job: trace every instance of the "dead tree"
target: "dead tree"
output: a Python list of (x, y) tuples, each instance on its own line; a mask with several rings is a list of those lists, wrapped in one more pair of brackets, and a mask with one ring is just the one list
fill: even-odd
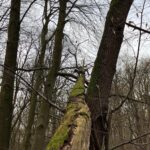
[(70, 94), (69, 101), (66, 110), (66, 112), (58, 128), (52, 138), (51, 138), (46, 150), (89, 150), (91, 125), (91, 122), (89, 109), (86, 103), (85, 102), (85, 91), (84, 82), (85, 84), (84, 74), (80, 74), (78, 79), (72, 90)]

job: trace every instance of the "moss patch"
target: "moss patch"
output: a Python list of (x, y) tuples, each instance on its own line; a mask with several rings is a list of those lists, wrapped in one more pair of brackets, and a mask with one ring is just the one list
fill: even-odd
[(70, 97), (73, 97), (84, 94), (84, 79), (83, 75), (80, 75), (80, 76), (77, 81), (72, 90), (70, 94)]
[[(84, 93), (84, 76), (82, 75), (80, 75), (70, 94), (70, 102), (67, 107), (66, 112), (60, 125), (51, 139), (48, 145), (46, 150), (59, 150), (63, 147), (64, 147), (66, 143), (69, 143), (73, 135), (73, 129), (74, 127), (78, 127), (77, 121), (76, 121), (79, 116), (83, 119), (83, 118), (88, 119), (90, 116), (89, 110), (85, 102), (84, 101), (84, 97), (82, 97)], [(71, 101), (71, 98), (74, 98), (74, 101)]]
[(78, 118), (79, 115), (85, 117), (85, 119), (88, 119), (90, 116), (90, 112), (89, 114), (88, 108), (86, 104), (82, 102), (76, 103), (76, 102), (74, 103), (70, 103), (67, 107), (67, 111), (59, 127), (56, 131), (54, 135), (51, 139), (48, 145), (46, 150), (59, 150), (66, 144), (64, 143), (68, 143), (71, 137), (70, 133), (72, 133), (71, 130), (72, 130), (72, 126), (76, 126), (77, 125), (76, 118)]
[(71, 124), (73, 123), (74, 115), (75, 115), (76, 105), (70, 103), (67, 108), (67, 112), (64, 117), (59, 127), (56, 131), (54, 135), (50, 141), (48, 145), (46, 150), (58, 150), (64, 145), (65, 141), (67, 141), (69, 137), (69, 133), (71, 128)]
[(120, 0), (112, 0), (111, 5), (112, 6), (116, 5), (119, 1)]

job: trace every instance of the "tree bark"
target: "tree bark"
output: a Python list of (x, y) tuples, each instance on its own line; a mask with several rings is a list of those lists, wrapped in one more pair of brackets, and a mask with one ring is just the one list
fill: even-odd
[(56, 131), (52, 138), (51, 138), (46, 150), (89, 150), (90, 139), (91, 123), (89, 108), (85, 102), (84, 89), (84, 75), (80, 75), (78, 79), (71, 92), (68, 105), (66, 111), (66, 112), (60, 125)]
[(0, 150), (8, 150), (10, 137), (11, 133), (11, 127), (13, 108), (13, 103), (12, 105), (13, 100), (14, 82), (15, 78), (15, 74), (12, 73), (13, 70), (15, 72), (16, 67), (17, 53), (18, 45), (19, 41), (20, 21), (20, 9), (21, 1), (19, 0), (11, 0), (11, 7), (9, 23), (8, 30), (8, 39), (7, 43), (5, 59), (4, 66), (4, 70), (3, 74), (2, 85), (0, 95)]
[[(64, 37), (63, 31), (65, 26), (66, 10), (67, 0), (60, 0), (59, 2), (60, 6), (59, 11), (59, 15), (58, 22), (55, 35), (55, 42), (52, 59), (52, 64), (51, 69), (50, 69), (46, 80), (45, 91), (45, 95), (48, 99), (52, 100), (53, 88), (54, 87), (57, 75), (57, 73), (60, 67), (62, 50), (62, 45), (63, 35)], [(32, 150), (42, 150), (45, 146), (44, 147), (45, 137), (45, 132), (48, 125), (49, 115), (50, 106), (46, 101), (42, 101), (40, 108), (35, 134), (32, 146)]]
[(105, 150), (109, 149), (108, 148), (108, 144), (106, 144), (107, 140), (108, 128), (107, 118), (108, 112), (108, 100), (110, 92), (112, 82), (116, 67), (117, 60), (123, 38), (123, 33), (126, 19), (131, 5), (133, 1), (134, 0), (112, 0), (109, 11), (107, 15), (106, 20), (105, 27), (102, 39), (97, 56), (92, 73), (90, 83), (88, 88), (87, 99), (88, 105), (90, 109), (92, 117), (92, 130), (91, 139), (90, 150), (101, 150), (104, 144)]
[[(30, 106), (28, 117), (28, 121), (27, 126), (25, 130), (25, 134), (23, 142), (23, 150), (29, 150), (31, 149), (31, 145), (30, 140), (31, 139), (32, 127), (34, 122), (35, 112), (37, 101), (37, 94), (33, 91), (32, 90), (30, 101), (31, 101)], [(50, 15), (47, 15), (47, 10), (48, 0), (45, 0), (44, 16), (45, 22), (43, 25), (42, 31), (41, 34), (41, 40), (40, 38), (41, 45), (40, 52), (37, 64), (36, 63), (35, 67), (40, 68), (42, 68), (44, 64), (45, 53), (47, 44), (47, 41), (46, 36), (48, 32), (48, 27)], [(36, 71), (34, 75), (35, 79), (34, 88), (37, 92), (39, 90), (42, 83), (43, 70), (39, 70), (37, 73)]]

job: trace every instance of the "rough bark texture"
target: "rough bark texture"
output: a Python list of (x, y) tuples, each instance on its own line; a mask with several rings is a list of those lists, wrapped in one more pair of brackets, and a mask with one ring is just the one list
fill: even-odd
[(48, 145), (46, 150), (89, 150), (90, 135), (91, 127), (91, 122), (89, 109), (86, 103), (85, 104), (84, 87), (84, 78), (81, 74), (71, 92), (68, 105), (66, 111), (66, 112), (60, 125), (56, 131), (54, 135), (51, 139)]
[[(63, 35), (64, 25), (65, 27), (66, 10), (67, 0), (60, 0), (59, 2), (60, 6), (59, 11), (59, 15), (57, 27), (55, 35), (55, 42), (52, 59), (52, 65), (47, 77), (46, 81), (45, 90), (45, 95), (48, 99), (52, 100), (53, 88), (54, 87), (57, 75), (57, 73), (60, 67), (62, 50), (62, 42), (64, 34)], [(45, 136), (45, 132), (48, 124), (49, 116), (50, 105), (47, 102), (43, 101), (42, 102), (40, 108), (39, 116), (38, 117), (36, 129), (33, 143), (32, 148), (32, 150), (41, 150), (44, 148)]]
[[(27, 126), (25, 130), (25, 134), (23, 142), (23, 150), (29, 150), (31, 149), (31, 145), (30, 141), (32, 132), (32, 126), (34, 122), (35, 112), (37, 100), (37, 94), (33, 91), (32, 90), (30, 101), (31, 101), (30, 106), (28, 118), (28, 121)], [(48, 1), (46, 0), (45, 3), (44, 13), (45, 19), (45, 24), (44, 22), (41, 34), (41, 45), (39, 57), (37, 64), (36, 63), (35, 67), (40, 68), (42, 68), (44, 66), (44, 62), (45, 54), (47, 43), (46, 36), (48, 32), (49, 17), (47, 15), (47, 5)], [(34, 76), (35, 78), (34, 88), (37, 92), (39, 90), (42, 83), (43, 73), (43, 71), (41, 70), (37, 72), (36, 71)]]
[(10, 70), (14, 71), (15, 73), (16, 65), (17, 53), (19, 37), (20, 25), (20, 7), (21, 1), (19, 0), (12, 0), (11, 3), (11, 7), (9, 24), (8, 31), (8, 38), (5, 58), (4, 67), (5, 65), (3, 74), (2, 85), (0, 95), (0, 150), (8, 150), (10, 137), (11, 133), (11, 125), (13, 109), (12, 100), (13, 102), (13, 96), (14, 84), (15, 76)]
[(88, 89), (87, 99), (88, 105), (90, 108), (91, 113), (92, 117), (92, 128), (91, 141), (90, 150), (100, 150), (102, 149), (102, 145), (105, 145), (105, 150), (109, 149), (108, 148), (107, 133), (108, 135), (107, 113), (108, 115), (108, 100), (112, 82), (116, 67), (117, 60), (123, 38), (123, 33), (126, 19), (131, 5), (133, 1), (134, 0), (112, 0), (109, 11), (107, 15), (106, 20), (105, 27), (102, 39), (97, 56), (92, 73), (91, 80)]

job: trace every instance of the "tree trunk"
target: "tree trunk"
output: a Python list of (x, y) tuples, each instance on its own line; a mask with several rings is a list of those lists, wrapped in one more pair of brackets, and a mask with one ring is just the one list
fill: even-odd
[(61, 121), (60, 125), (56, 131), (52, 138), (51, 138), (46, 150), (89, 150), (90, 139), (91, 123), (89, 108), (85, 102), (84, 89), (84, 76), (82, 75), (80, 75), (76, 83), (71, 92), (68, 105), (64, 116), (62, 121)]
[[(37, 100), (37, 94), (33, 91), (32, 90), (30, 101), (31, 101), (30, 106), (28, 117), (28, 121), (27, 126), (25, 130), (25, 134), (23, 142), (23, 150), (29, 150), (31, 149), (31, 145), (30, 140), (31, 139), (32, 127), (34, 122), (35, 112)], [(50, 14), (48, 18), (47, 16), (47, 7), (48, 1), (45, 1), (45, 6), (44, 10), (45, 18), (45, 23), (44, 23), (41, 35), (41, 47), (38, 61), (36, 65), (35, 66), (35, 67), (40, 68), (42, 68), (44, 64), (45, 53), (47, 44), (46, 36), (48, 32), (48, 27)], [(37, 72), (35, 72), (35, 79), (34, 88), (37, 92), (39, 90), (42, 83), (42, 81), (43, 71), (41, 70)]]
[(104, 144), (105, 150), (107, 150), (109, 145), (104, 143), (107, 141), (108, 127), (107, 119), (108, 111), (108, 100), (110, 92), (112, 82), (116, 67), (117, 60), (123, 38), (123, 33), (126, 19), (131, 5), (133, 1), (134, 0), (112, 0), (109, 11), (107, 15), (104, 32), (97, 56), (92, 73), (91, 79), (90, 82), (88, 89), (87, 98), (88, 105), (90, 109), (92, 117), (92, 128), (91, 141), (90, 150), (101, 150)]
[(19, 0), (11, 0), (11, 7), (9, 24), (8, 29), (8, 39), (7, 43), (5, 59), (4, 66), (4, 70), (3, 74), (2, 85), (0, 95), (0, 150), (8, 150), (10, 137), (11, 133), (11, 125), (13, 109), (13, 103), (12, 105), (13, 99), (13, 94), (14, 86), (15, 74), (12, 72), (15, 72), (16, 66), (17, 52), (19, 39), (20, 23), (20, 9), (21, 1)]
[[(59, 2), (60, 6), (59, 11), (59, 15), (58, 22), (55, 35), (55, 42), (52, 59), (52, 65), (51, 69), (50, 69), (46, 80), (45, 91), (45, 95), (48, 99), (52, 100), (53, 88), (54, 87), (57, 75), (57, 73), (60, 67), (62, 50), (62, 42), (64, 34), (63, 33), (64, 28), (65, 24), (67, 1), (68, 0), (60, 0)], [(45, 137), (45, 132), (48, 125), (49, 115), (50, 106), (47, 102), (43, 101), (42, 102), (40, 108), (35, 134), (33, 143), (32, 148), (32, 150), (42, 150), (45, 146), (44, 147)]]

